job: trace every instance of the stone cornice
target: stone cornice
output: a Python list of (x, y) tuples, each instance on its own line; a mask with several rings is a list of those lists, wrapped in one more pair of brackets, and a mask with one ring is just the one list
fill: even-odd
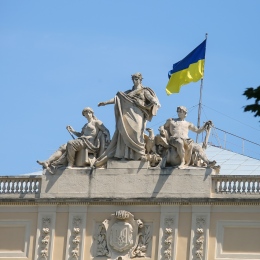
[(182, 199), (180, 198), (158, 198), (124, 199), (115, 199), (99, 198), (95, 199), (81, 198), (54, 198), (48, 199), (45, 198), (41, 199), (0, 199), (0, 205), (148, 205), (146, 206), (159, 205), (260, 205), (260, 198), (199, 198)]

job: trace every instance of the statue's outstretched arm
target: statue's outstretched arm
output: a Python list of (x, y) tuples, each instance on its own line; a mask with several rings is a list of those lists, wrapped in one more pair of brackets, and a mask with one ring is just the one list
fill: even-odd
[(98, 106), (104, 106), (110, 104), (114, 104), (115, 103), (115, 99), (113, 98), (111, 99), (110, 100), (98, 103)]
[(207, 130), (211, 128), (213, 124), (212, 121), (208, 121), (206, 122), (205, 122), (203, 126), (199, 128), (198, 128), (191, 123), (190, 124), (189, 129), (193, 131), (194, 132), (198, 133), (198, 134), (204, 131), (209, 131)]
[(189, 129), (190, 130), (198, 134), (199, 134), (205, 130), (204, 125), (203, 126), (199, 128), (194, 125), (191, 123), (190, 122)]
[(82, 136), (82, 133), (78, 132), (73, 129), (73, 127), (69, 126), (67, 126), (66, 129), (71, 133), (78, 137)]

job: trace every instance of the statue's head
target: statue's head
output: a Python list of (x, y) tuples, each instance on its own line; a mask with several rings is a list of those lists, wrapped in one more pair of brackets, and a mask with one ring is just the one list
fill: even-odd
[(142, 75), (139, 71), (138, 73), (136, 73), (132, 75), (131, 76), (131, 77), (134, 82), (134, 78), (135, 80), (136, 78), (140, 80), (141, 82), (143, 78), (142, 79)]
[(178, 116), (180, 117), (179, 113), (180, 115), (180, 113), (184, 114), (185, 118), (188, 112), (187, 108), (184, 106), (178, 106), (177, 109)]
[(89, 113), (88, 112), (92, 114), (92, 118), (96, 119), (95, 115), (94, 117), (94, 112), (92, 108), (88, 107), (85, 107), (82, 111), (82, 115), (84, 116), (87, 114), (85, 113)]
[(177, 112), (181, 111), (181, 110), (187, 114), (188, 113), (188, 109), (184, 106), (178, 106), (177, 108)]

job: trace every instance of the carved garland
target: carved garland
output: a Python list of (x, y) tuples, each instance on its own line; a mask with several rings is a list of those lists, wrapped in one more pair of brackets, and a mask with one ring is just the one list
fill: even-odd
[(139, 257), (146, 257), (146, 254), (149, 243), (151, 239), (151, 226), (149, 225), (144, 225), (143, 227), (143, 223), (139, 220), (139, 228), (143, 228), (144, 226), (143, 232), (140, 232), (138, 235), (139, 238), (138, 241), (137, 245), (133, 251), (131, 256), (132, 258)]
[(164, 229), (164, 233), (163, 238), (164, 244), (163, 249), (164, 247), (164, 256), (166, 260), (170, 260), (172, 255), (172, 250), (173, 244), (172, 246), (173, 238), (173, 229), (174, 219), (172, 218), (166, 218), (165, 220)]
[(49, 254), (49, 250), (50, 234), (50, 229), (51, 219), (49, 218), (44, 218), (43, 217), (42, 222), (41, 238), (42, 248), (40, 254), (41, 252), (41, 258), (46, 260)]
[(205, 223), (206, 221), (204, 217), (197, 217), (196, 220), (196, 226), (195, 239), (196, 243), (195, 248), (195, 256), (194, 258), (202, 260), (204, 255), (204, 243), (205, 239), (204, 238), (204, 234), (205, 230), (204, 229)]
[(97, 240), (97, 247), (96, 256), (110, 256), (109, 250), (108, 250), (107, 246), (106, 231), (102, 223), (98, 227), (98, 231), (95, 237), (93, 238)]
[(82, 222), (80, 217), (75, 217), (74, 216), (73, 221), (72, 244), (73, 244), (71, 254), (72, 258), (77, 259), (79, 258), (80, 252), (80, 238), (81, 240), (80, 233), (80, 228), (81, 222)]

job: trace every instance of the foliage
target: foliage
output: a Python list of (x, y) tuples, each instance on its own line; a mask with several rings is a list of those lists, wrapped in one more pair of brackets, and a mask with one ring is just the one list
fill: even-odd
[(244, 91), (243, 95), (244, 95), (248, 98), (246, 99), (251, 99), (251, 98), (255, 99), (255, 103), (253, 104), (248, 105), (244, 106), (244, 112), (248, 112), (249, 111), (255, 113), (254, 116), (257, 117), (259, 116), (260, 118), (260, 103), (259, 105), (260, 97), (260, 86), (256, 87), (258, 88), (248, 88)]

